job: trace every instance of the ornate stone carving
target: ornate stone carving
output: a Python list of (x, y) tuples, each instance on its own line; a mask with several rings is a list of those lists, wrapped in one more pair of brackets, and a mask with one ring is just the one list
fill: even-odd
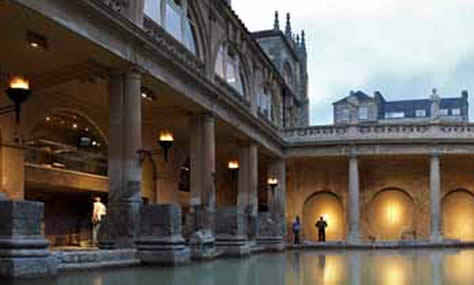
[(196, 74), (205, 77), (205, 68), (204, 64), (182, 44), (172, 36), (167, 33), (163, 28), (151, 19), (146, 16), (145, 15), (143, 27), (145, 31), (164, 54), (168, 55), (171, 59), (177, 61), (188, 69), (192, 71)]

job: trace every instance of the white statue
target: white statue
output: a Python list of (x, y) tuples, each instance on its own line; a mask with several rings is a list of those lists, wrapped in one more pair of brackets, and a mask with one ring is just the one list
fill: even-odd
[(94, 199), (92, 217), (91, 222), (92, 220), (92, 237), (93, 245), (96, 246), (98, 242), (97, 239), (97, 234), (99, 230), (103, 216), (107, 215), (106, 214), (106, 208), (104, 204), (101, 201), (100, 197), (95, 197)]

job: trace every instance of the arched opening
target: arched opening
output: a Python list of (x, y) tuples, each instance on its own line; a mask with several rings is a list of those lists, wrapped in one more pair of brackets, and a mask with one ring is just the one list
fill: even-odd
[(456, 190), (447, 194), (442, 201), (442, 231), (445, 238), (458, 239), (465, 241), (470, 241), (474, 240), (474, 195), (466, 190)]
[(415, 206), (411, 197), (404, 191), (397, 189), (389, 189), (380, 191), (376, 194), (370, 203), (369, 208), (369, 221), (372, 227), (373, 232), (369, 233), (380, 240), (397, 240), (402, 239), (404, 235), (416, 236), (414, 225)]
[(25, 163), (57, 169), (69, 170), (104, 176), (107, 176), (107, 149), (106, 140), (92, 122), (80, 114), (69, 110), (62, 110), (49, 113), (44, 117), (34, 129), (25, 143), (26, 149)]
[(25, 142), (25, 195), (27, 200), (43, 201), (45, 205), (44, 228), (45, 234), (53, 246), (85, 246), (90, 245), (91, 235), (91, 219), (93, 198), (99, 195), (106, 204), (108, 187), (107, 176), (107, 143), (101, 132), (92, 121), (77, 112), (61, 109), (49, 113), (42, 118), (29, 135)]
[(240, 96), (246, 97), (245, 90), (245, 83), (243, 79), (244, 78), (243, 74), (244, 74), (241, 62), (240, 56), (235, 48), (228, 44), (224, 44), (220, 46), (217, 54), (215, 64), (215, 73), (234, 89)]
[(338, 196), (330, 192), (320, 192), (313, 195), (304, 203), (303, 214), (303, 226), (304, 236), (306, 240), (316, 241), (318, 237), (317, 230), (315, 226), (316, 222), (322, 215), (327, 222), (328, 226), (326, 229), (326, 240), (344, 240), (345, 226), (342, 201)]
[(191, 16), (190, 17), (189, 0), (145, 0), (145, 15), (165, 29), (170, 34), (187, 48), (191, 52), (195, 55), (198, 55), (198, 47), (196, 39), (196, 25)]

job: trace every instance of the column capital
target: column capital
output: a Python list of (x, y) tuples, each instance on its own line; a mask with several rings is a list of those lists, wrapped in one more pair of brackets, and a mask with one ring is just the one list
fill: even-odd
[(108, 72), (108, 76), (110, 77), (114, 77), (123, 75), (136, 76), (140, 77), (148, 72), (141, 66), (136, 64), (131, 64), (129, 65), (114, 69), (110, 69)]
[(429, 156), (432, 158), (439, 158), (441, 156), (441, 152), (438, 150), (433, 150), (429, 152)]
[(359, 156), (359, 154), (356, 148), (355, 147), (351, 147), (353, 148), (350, 148), (347, 154), (348, 157), (352, 159), (357, 159)]

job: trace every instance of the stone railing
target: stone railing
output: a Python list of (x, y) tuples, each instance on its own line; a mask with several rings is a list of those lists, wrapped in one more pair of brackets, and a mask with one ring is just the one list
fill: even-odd
[(306, 142), (310, 143), (313, 142), (336, 142), (355, 141), (365, 141), (416, 140), (474, 140), (474, 124), (466, 123), (427, 123), (423, 124), (381, 124), (359, 125), (341, 125), (313, 126), (305, 128), (300, 128), (288, 129), (283, 132), (286, 140), (291, 143)]

